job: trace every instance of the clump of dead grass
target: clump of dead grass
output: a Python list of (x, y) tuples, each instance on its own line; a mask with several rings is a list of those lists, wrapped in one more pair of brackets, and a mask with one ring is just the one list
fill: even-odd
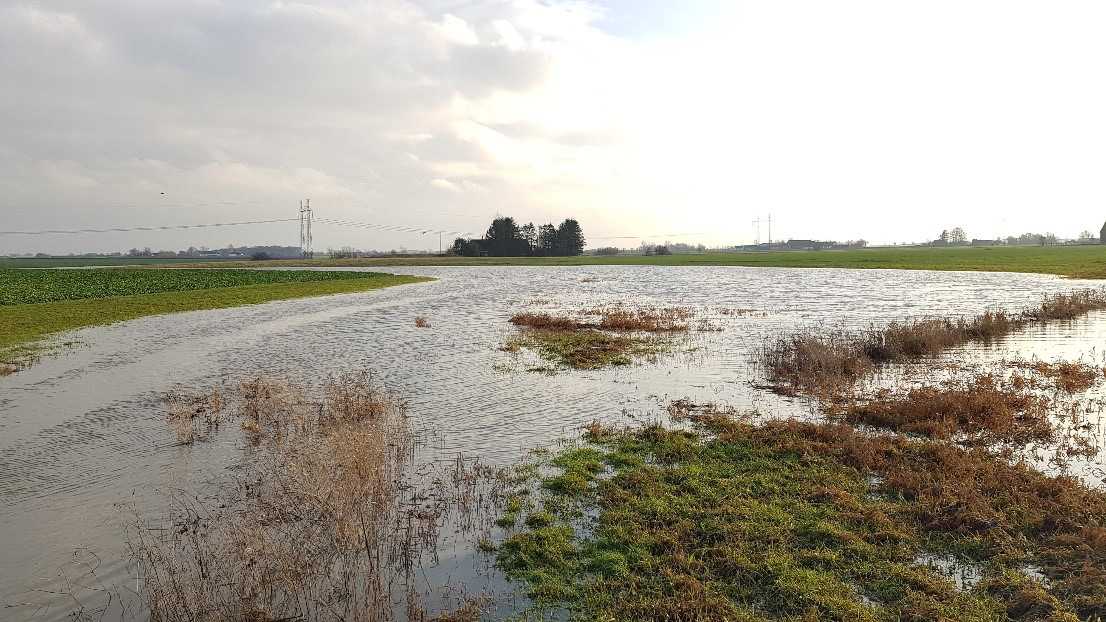
[(966, 381), (951, 381), (940, 386), (921, 386), (897, 395), (886, 389), (878, 391), (873, 395), (827, 406), (828, 413), (852, 424), (861, 424), (934, 439), (955, 440), (967, 445), (991, 445), (995, 443), (1043, 443), (1055, 441), (1057, 432), (1050, 416), (1049, 400), (1029, 392), (1009, 380), (990, 374), (980, 374)]
[(1082, 316), (1091, 311), (1106, 309), (1106, 291), (1098, 290), (1084, 290), (1065, 294), (1058, 294), (1046, 296), (1039, 307), (1028, 310), (1023, 314), (1027, 319), (1040, 321), (1047, 320), (1067, 320)]
[[(630, 309), (622, 307), (598, 308), (580, 310), (579, 315), (586, 317), (598, 316), (598, 321), (581, 321), (567, 315), (555, 315), (543, 312), (520, 312), (512, 315), (508, 321), (516, 326), (548, 330), (602, 330), (618, 332), (635, 332), (658, 333), (687, 332), (693, 328), (691, 321), (695, 315), (694, 309), (687, 307), (649, 307)], [(709, 323), (698, 325), (714, 330)]]
[[(320, 399), (311, 399), (307, 391), (295, 383), (259, 377), (241, 383), (231, 399), (255, 448), (250, 462), (212, 499), (181, 498), (173, 515), (173, 528), (134, 526), (130, 546), (142, 569), (141, 593), (153, 620), (390, 620), (469, 619), (481, 599), (455, 587), (456, 597), (435, 616), (414, 576), (421, 565), (435, 559), (443, 517), (452, 512), (468, 518), (461, 524), (490, 526), (490, 519), (480, 523), (472, 514), (490, 511), (502, 498), (495, 490), (508, 479), (507, 471), (460, 461), (452, 476), (436, 473), (421, 491), (412, 478), (412, 462), (418, 437), (409, 424), (404, 404), (378, 388), (367, 372), (340, 374), (326, 383)], [(174, 398), (200, 419), (212, 410), (210, 396)]]
[(597, 369), (609, 366), (628, 365), (635, 356), (653, 357), (670, 349), (673, 344), (664, 337), (692, 331), (709, 331), (722, 330), (703, 318), (693, 325), (695, 311), (689, 307), (649, 307), (633, 309), (616, 306), (612, 308), (596, 307), (582, 310), (573, 315), (526, 311), (513, 314), (509, 319), (510, 323), (523, 329), (523, 333), (511, 336), (500, 350), (516, 354), (523, 348), (531, 349), (547, 360), (576, 369)]
[(546, 330), (575, 330), (588, 327), (588, 325), (564, 316), (555, 316), (551, 314), (542, 312), (520, 312), (512, 315), (508, 322), (517, 326)]
[(687, 332), (691, 327), (688, 321), (694, 314), (690, 308), (680, 307), (669, 308), (632, 309), (614, 309), (602, 312), (599, 328), (606, 330), (634, 332)]
[(416, 316), (415, 321), (415, 326), (421, 328), (430, 328), (431, 324), (427, 318), (423, 316)]
[(164, 397), (168, 407), (167, 420), (181, 444), (189, 444), (206, 439), (228, 422), (230, 418), (229, 414), (225, 409), (222, 394), (218, 391), (195, 394), (177, 391), (171, 391)]
[(909, 361), (921, 357), (935, 355), (949, 348), (972, 341), (1000, 338), (1033, 322), (1072, 318), (1093, 310), (1106, 308), (1106, 291), (1088, 290), (1080, 292), (1047, 296), (1039, 306), (1013, 314), (996, 310), (989, 310), (974, 318), (928, 318), (869, 327), (861, 330), (810, 328), (776, 338), (762, 346), (758, 359), (772, 382), (787, 384), (797, 388), (835, 387), (854, 382), (876, 365)]
[(1057, 388), (1066, 393), (1075, 393), (1085, 391), (1091, 388), (1106, 375), (1106, 369), (1093, 366), (1084, 362), (1066, 362), (1062, 361), (1051, 363), (1040, 361), (1016, 361), (1009, 364), (1014, 367), (1030, 371), (1053, 382)]
[(4, 376), (14, 374), (21, 369), (17, 365), (5, 363), (0, 363), (0, 376)]

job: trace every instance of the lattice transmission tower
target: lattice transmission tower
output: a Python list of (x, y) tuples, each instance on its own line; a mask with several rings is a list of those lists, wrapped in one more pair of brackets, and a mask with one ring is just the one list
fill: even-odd
[(303, 257), (308, 259), (313, 257), (312, 240), (312, 212), (309, 199), (300, 202), (300, 244)]

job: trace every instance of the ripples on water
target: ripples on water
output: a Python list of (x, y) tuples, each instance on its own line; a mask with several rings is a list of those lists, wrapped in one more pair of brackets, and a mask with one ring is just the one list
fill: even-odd
[[(142, 319), (78, 333), (88, 346), (0, 380), (0, 605), (32, 601), (36, 606), (4, 609), (4, 619), (61, 619), (68, 611), (65, 597), (50, 597), (60, 573), (71, 574), (77, 549), (95, 551), (103, 563), (96, 575), (111, 582), (125, 580), (122, 528), (136, 510), (145, 515), (163, 506), (169, 489), (199, 487), (222, 476), (239, 455), (231, 441), (181, 448), (164, 422), (160, 397), (171, 388), (213, 389), (256, 374), (283, 375), (316, 387), (334, 372), (366, 368), (389, 390), (407, 400), (416, 425), (436, 431), (437, 442), (424, 450), (424, 460), (478, 454), (493, 462), (510, 463), (536, 445), (548, 444), (594, 419), (619, 421), (656, 416), (672, 398), (722, 402), (774, 416), (806, 415), (809, 407), (757, 390), (751, 356), (768, 337), (799, 326), (821, 323), (854, 326), (928, 315), (975, 315), (990, 307), (1012, 310), (1038, 303), (1043, 295), (1101, 285), (1040, 275), (1019, 274), (696, 267), (604, 267), (396, 268), (390, 272), (434, 276), (439, 281), (363, 293)], [(610, 304), (694, 306), (725, 330), (694, 336), (698, 352), (625, 368), (546, 375), (502, 370), (513, 363), (510, 355), (497, 350), (511, 330), (505, 320), (537, 299), (546, 311)], [(998, 359), (1012, 351), (1045, 359), (1101, 358), (1106, 338), (1106, 316), (1098, 314), (1069, 323), (1030, 328), (993, 346), (962, 349), (950, 355)], [(722, 315), (719, 309), (750, 309), (756, 314)], [(414, 327), (418, 315), (427, 317), (432, 328)]]

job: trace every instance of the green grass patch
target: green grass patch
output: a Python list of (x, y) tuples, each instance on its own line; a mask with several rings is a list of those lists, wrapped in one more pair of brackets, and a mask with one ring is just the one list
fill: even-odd
[(111, 257), (52, 257), (48, 258), (0, 258), (0, 269), (23, 268), (54, 268), (77, 267), (112, 266), (125, 266), (148, 265), (153, 266), (175, 264), (216, 264), (223, 260), (208, 258), (192, 258), (188, 257), (174, 258)]
[[(587, 330), (524, 329), (520, 334), (510, 338), (503, 349), (514, 353), (523, 347), (534, 351), (545, 360), (561, 366), (575, 369), (590, 370), (631, 364), (634, 357), (667, 352), (671, 347), (670, 341), (654, 336), (619, 335), (601, 331)], [(538, 371), (546, 371), (546, 368), (534, 368)]]
[(269, 265), (276, 266), (431, 266), (437, 265), (482, 266), (629, 265), (679, 265), (822, 268), (898, 269), (919, 270), (992, 271), (1054, 274), (1076, 278), (1106, 279), (1106, 245), (1083, 246), (1023, 246), (930, 248), (926, 247), (898, 247), (845, 250), (766, 252), (721, 252), (659, 256), (630, 255), (533, 258), (479, 258), (451, 257), (285, 260), (269, 262), (235, 262), (227, 266)]
[(50, 270), (0, 269), (0, 306), (52, 302), (67, 300), (148, 294), (163, 292), (206, 290), (251, 285), (358, 280), (380, 278), (383, 274), (349, 271), (207, 269), (181, 269), (167, 270), (145, 269), (64, 269)]
[[(1066, 620), (1091, 620), (1106, 614), (1106, 495), (1067, 478), (1052, 478), (982, 450), (965, 450), (933, 442), (869, 436), (845, 426), (787, 422), (756, 425), (711, 415), (698, 417), (692, 431), (654, 426), (633, 430), (590, 429), (587, 445), (569, 448), (554, 456), (534, 479), (542, 483), (540, 495), (495, 552), (498, 564), (534, 598), (533, 617), (552, 610), (567, 610), (574, 619), (599, 620)], [(981, 569), (977, 583), (960, 585), (924, 559), (947, 559)], [(1045, 581), (1026, 571), (1030, 566), (1044, 570)]]
[[(188, 311), (223, 308), (288, 299), (365, 291), (391, 286), (432, 280), (422, 277), (400, 276), (377, 273), (346, 273), (346, 279), (324, 276), (332, 273), (306, 272), (310, 276), (324, 275), (322, 279), (294, 282), (271, 282), (259, 284), (184, 290), (97, 298), (86, 297), (59, 301), (0, 306), (0, 363), (16, 367), (28, 364), (45, 351), (49, 351), (58, 340), (48, 338), (60, 332), (100, 325), (110, 324), (145, 316)], [(202, 271), (211, 277), (210, 284), (226, 283), (210, 271)], [(78, 271), (92, 278), (95, 271)], [(48, 279), (46, 271), (33, 271)], [(156, 276), (161, 271), (150, 271)]]

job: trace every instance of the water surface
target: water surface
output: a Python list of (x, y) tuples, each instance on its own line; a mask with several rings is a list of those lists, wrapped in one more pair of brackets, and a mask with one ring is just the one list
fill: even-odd
[[(921, 271), (705, 267), (591, 266), (587, 267), (405, 267), (377, 270), (437, 277), (438, 281), (360, 293), (148, 318), (74, 333), (85, 346), (0, 380), (0, 602), (4, 619), (61, 619), (72, 609), (65, 581), (87, 563), (98, 564), (96, 575), (110, 585), (128, 585), (131, 580), (124, 562), (125, 527), (135, 514), (156, 515), (171, 490), (201, 488), (223, 476), (242, 452), (230, 441), (181, 447), (165, 422), (161, 397), (170, 389), (211, 390), (257, 374), (277, 374), (317, 387), (332, 373), (369, 368), (386, 388), (408, 401), (415, 425), (439, 431), (420, 459), (449, 458), (460, 453), (508, 464), (533, 447), (575, 434), (578, 427), (594, 419), (623, 421), (654, 416), (673, 398), (721, 402), (775, 416), (808, 416), (810, 406), (762, 391), (752, 358), (765, 339), (795, 327), (821, 323), (856, 326), (935, 314), (974, 315), (988, 308), (1018, 309), (1038, 303), (1043, 294), (1101, 286), (1043, 275)], [(509, 315), (522, 309), (558, 310), (619, 303), (630, 305), (692, 306), (724, 330), (695, 335), (689, 345), (655, 362), (608, 370), (537, 374), (499, 348), (510, 333)], [(1000, 357), (1016, 351), (1027, 357), (1101, 358), (1106, 336), (1106, 318), (1099, 314), (1074, 322), (1027, 329), (993, 346), (968, 348), (952, 356)], [(416, 328), (415, 316), (426, 316), (432, 327)]]

